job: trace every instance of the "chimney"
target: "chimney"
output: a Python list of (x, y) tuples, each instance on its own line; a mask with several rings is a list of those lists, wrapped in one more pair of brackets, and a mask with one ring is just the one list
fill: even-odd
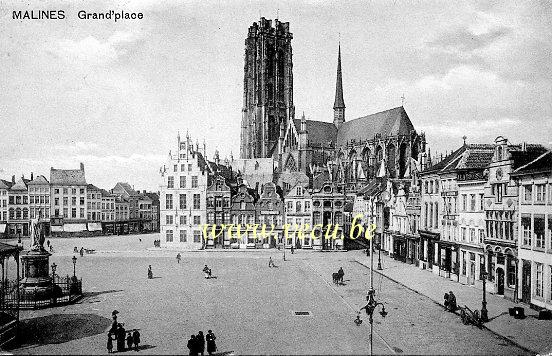
[(12, 183), (15, 184), (15, 175), (12, 175)]
[(144, 194), (146, 194), (146, 190), (144, 188), (143, 193)]
[(81, 161), (80, 166), (80, 170), (83, 171), (84, 171), (84, 165)]
[(527, 150), (527, 142), (523, 141), (525, 142), (523, 142), (521, 147), (523, 152), (526, 152)]
[(34, 176), (32, 171), (31, 173), (30, 180), (33, 181), (34, 180)]

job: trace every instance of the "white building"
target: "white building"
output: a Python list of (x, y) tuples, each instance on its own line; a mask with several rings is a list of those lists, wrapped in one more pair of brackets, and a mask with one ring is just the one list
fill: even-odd
[[(312, 220), (312, 197), (309, 191), (301, 183), (291, 188), (289, 192), (284, 198), (285, 220), (284, 218), (285, 223), (290, 225), (290, 227), (285, 246), (287, 248), (293, 246), (296, 248), (312, 248), (313, 244), (310, 231), (313, 227)], [(305, 232), (308, 224), (309, 229), (304, 233), (302, 235), (300, 231)], [(295, 226), (299, 226), (296, 230)]]
[(176, 153), (169, 152), (167, 163), (161, 170), (162, 182), (160, 186), (160, 221), (161, 243), (163, 247), (182, 249), (200, 249), (205, 247), (205, 241), (203, 237), (203, 226), (206, 222), (206, 195), (208, 175), (208, 168), (203, 154), (199, 152), (199, 144), (194, 148), (188, 135), (185, 141), (181, 141), (178, 134), (178, 148)]
[(520, 231), (518, 235), (518, 255), (519, 261), (518, 276), (518, 298), (527, 303), (543, 308), (552, 309), (552, 152), (547, 151), (536, 159), (516, 169), (511, 175), (516, 181), (519, 187), (519, 205), (518, 224)]

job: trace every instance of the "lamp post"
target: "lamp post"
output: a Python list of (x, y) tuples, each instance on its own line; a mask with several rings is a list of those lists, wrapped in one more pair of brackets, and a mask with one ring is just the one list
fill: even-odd
[(55, 279), (55, 273), (57, 266), (55, 263), (52, 263), (51, 267), (52, 271), (52, 280), (54, 283)]
[(377, 270), (382, 270), (381, 259), (381, 238), (380, 236), (380, 240), (377, 245), (378, 247), (378, 261)]
[(72, 260), (74, 267), (74, 273), (73, 277), (76, 278), (76, 265), (77, 259), (75, 255), (74, 257), (73, 255)]
[(482, 272), (483, 282), (483, 297), (482, 301), (481, 318), (482, 322), (487, 322), (488, 320), (488, 311), (486, 307), (487, 303), (486, 298), (486, 281), (488, 273), (485, 271)]

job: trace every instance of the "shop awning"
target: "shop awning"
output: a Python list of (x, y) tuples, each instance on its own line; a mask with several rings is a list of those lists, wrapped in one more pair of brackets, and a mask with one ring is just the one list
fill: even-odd
[(99, 222), (90, 222), (92, 223), (88, 223), (88, 231), (102, 231), (102, 224)]
[(63, 227), (63, 230), (66, 232), (78, 232), (85, 231), (87, 230), (86, 223), (65, 223)]
[(0, 233), (4, 233), (6, 229), (6, 224), (0, 224)]

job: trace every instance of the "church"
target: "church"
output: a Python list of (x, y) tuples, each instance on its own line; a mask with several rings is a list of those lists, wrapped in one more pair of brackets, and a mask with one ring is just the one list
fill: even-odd
[(245, 159), (263, 159), (272, 158), (275, 162), (275, 176), (280, 178), (291, 175), (305, 174), (311, 184), (319, 176), (325, 176), (326, 180), (342, 183), (349, 189), (358, 189), (377, 176), (386, 176), (392, 179), (408, 178), (412, 169), (421, 170), (426, 166), (426, 146), (425, 135), (416, 131), (405, 109), (401, 106), (351, 120), (347, 119), (343, 88), (340, 45), (338, 49), (335, 97), (333, 108), (333, 122), (306, 120), (303, 112), (300, 118), (295, 118), (295, 109), (293, 101), (293, 70), (291, 41), (293, 37), (288, 22), (273, 21), (262, 18), (250, 26), (245, 44), (244, 83), (244, 103), (242, 114), (240, 158)]

